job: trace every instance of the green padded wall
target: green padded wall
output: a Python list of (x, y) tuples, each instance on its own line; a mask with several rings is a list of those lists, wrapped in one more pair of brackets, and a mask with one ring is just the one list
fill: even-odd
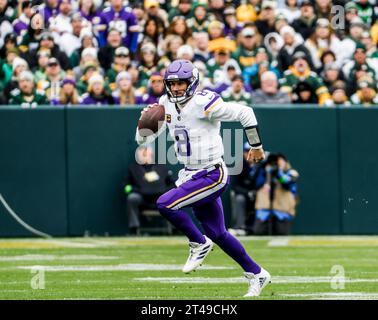
[(358, 234), (362, 233), (371, 234), (378, 234), (378, 122), (378, 107), (362, 108), (344, 108), (339, 114), (340, 155), (341, 179), (341, 188), (342, 192), (340, 213), (342, 217), (342, 232), (346, 234)]
[[(25, 222), (42, 231), (57, 235), (67, 235), (66, 164), (66, 157), (64, 108), (45, 108), (26, 110), (10, 106), (0, 108), (0, 192), (11, 207)], [(0, 203), (0, 236), (31, 236), (30, 232), (24, 229), (9, 216)]]

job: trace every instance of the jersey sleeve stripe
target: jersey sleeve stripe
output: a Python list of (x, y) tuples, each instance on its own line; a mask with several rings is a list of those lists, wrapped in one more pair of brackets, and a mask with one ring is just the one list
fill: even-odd
[(213, 103), (205, 112), (205, 115), (208, 115), (213, 108), (220, 102), (223, 100), (219, 99)]
[(215, 102), (216, 100), (220, 98), (220, 97), (221, 96), (217, 95), (208, 103), (210, 104), (207, 104), (204, 108), (205, 111), (207, 111), (207, 109), (211, 107)]

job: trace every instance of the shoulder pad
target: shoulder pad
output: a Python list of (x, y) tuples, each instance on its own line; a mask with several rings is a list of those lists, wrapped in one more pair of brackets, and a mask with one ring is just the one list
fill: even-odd
[(107, 7), (102, 11), (105, 13), (106, 13), (111, 11), (111, 7), (109, 7), (111, 6)]
[(244, 98), (250, 99), (251, 98), (251, 94), (249, 92), (245, 92), (243, 95)]
[(165, 94), (159, 98), (158, 104), (165, 106), (168, 101), (168, 97), (167, 94)]
[(21, 92), (19, 88), (16, 88), (14, 89), (9, 93), (13, 96), (16, 96), (20, 94)]
[(312, 71), (311, 70), (310, 75), (313, 77), (318, 78), (318, 74)]
[(220, 95), (216, 93), (209, 90), (205, 90), (196, 92), (194, 98), (194, 103), (198, 106), (205, 108), (216, 100), (220, 98)]
[(88, 97), (89, 95), (89, 93), (87, 92), (83, 94), (82, 93), (81, 99), (84, 99)]
[(45, 96), (45, 91), (40, 89), (36, 89), (36, 93), (42, 96)]

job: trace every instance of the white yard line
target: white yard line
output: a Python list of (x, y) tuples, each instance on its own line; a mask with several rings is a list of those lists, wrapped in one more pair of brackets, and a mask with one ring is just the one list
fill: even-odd
[[(212, 283), (216, 284), (223, 283), (243, 283), (247, 281), (242, 277), (219, 278), (201, 277), (144, 277), (142, 278), (134, 278), (135, 281), (151, 282), (172, 283)], [(332, 278), (330, 277), (312, 277), (290, 276), (277, 276), (272, 278), (272, 284), (283, 284), (306, 283), (330, 283)], [(347, 283), (376, 282), (378, 282), (378, 279), (345, 279), (346, 284)]]
[(280, 296), (290, 298), (304, 298), (325, 299), (348, 299), (346, 300), (353, 299), (371, 299), (373, 300), (378, 299), (378, 293), (355, 292), (319, 292), (317, 293), (312, 293), (284, 294), (277, 294), (277, 296)]
[(11, 256), (0, 256), (0, 262), (5, 261), (43, 261), (66, 260), (110, 260), (119, 259), (119, 257), (111, 256), (88, 255), (65, 255), (61, 256), (55, 255), (47, 255), (29, 254), (31, 255)]
[(269, 247), (281, 247), (288, 246), (289, 242), (289, 238), (287, 237), (283, 238), (281, 237), (277, 237), (279, 238), (275, 238), (269, 241), (268, 244)]
[[(16, 268), (23, 269), (31, 269), (40, 268), (46, 271), (56, 272), (75, 271), (156, 271), (175, 270), (177, 271), (182, 269), (182, 265), (153, 264), (120, 264), (118, 265), (93, 265), (89, 266), (85, 265), (69, 266), (64, 265), (62, 266), (19, 266)], [(229, 267), (215, 266), (208, 265), (200, 268), (206, 270), (216, 270), (233, 269), (233, 267)]]

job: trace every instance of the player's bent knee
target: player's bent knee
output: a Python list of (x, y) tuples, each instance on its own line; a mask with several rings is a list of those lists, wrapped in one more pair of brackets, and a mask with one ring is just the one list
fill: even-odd
[(171, 209), (167, 207), (171, 204), (170, 203), (163, 194), (162, 196), (159, 197), (156, 203), (156, 205), (159, 211), (163, 214), (168, 211), (174, 211)]

